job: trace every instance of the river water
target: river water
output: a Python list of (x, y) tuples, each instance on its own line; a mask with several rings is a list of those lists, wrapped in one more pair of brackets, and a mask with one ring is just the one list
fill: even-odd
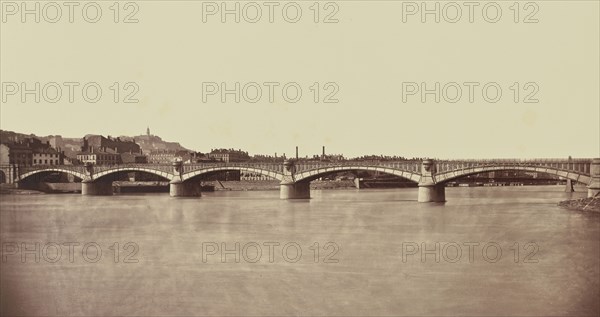
[(597, 316), (600, 312), (600, 218), (598, 214), (565, 210), (555, 206), (561, 199), (585, 197), (584, 187), (572, 194), (564, 193), (561, 186), (533, 186), (529, 187), (467, 188), (446, 188), (446, 204), (416, 203), (416, 189), (312, 191), (312, 200), (280, 201), (277, 191), (227, 192), (205, 193), (202, 198), (172, 198), (165, 194), (118, 195), (110, 197), (71, 195), (6, 195), (1, 197), (0, 234), (3, 256), (0, 268), (0, 315), (55, 316), (114, 315), (161, 316), (184, 315), (377, 315), (411, 316), (476, 315), (584, 315)]

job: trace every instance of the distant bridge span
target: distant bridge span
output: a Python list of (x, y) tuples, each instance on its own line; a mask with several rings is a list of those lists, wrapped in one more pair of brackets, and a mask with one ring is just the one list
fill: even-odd
[(483, 173), (497, 171), (513, 170), (544, 173), (557, 176), (588, 185), (591, 181), (591, 175), (552, 167), (548, 167), (531, 165), (518, 165), (508, 164), (506, 165), (501, 165), (497, 166), (493, 165), (487, 166), (479, 166), (445, 172), (439, 173), (435, 175), (435, 179), (436, 183), (444, 183), (468, 176)]
[(254, 167), (241, 164), (236, 165), (234, 164), (230, 164), (226, 166), (211, 166), (205, 167), (198, 169), (193, 169), (182, 174), (182, 180), (186, 181), (196, 177), (218, 172), (233, 171), (248, 172), (262, 175), (281, 181), (283, 178), (283, 173), (276, 170), (270, 169), (263, 166), (256, 166)]
[(119, 173), (140, 172), (152, 174), (170, 181), (172, 196), (201, 196), (198, 181), (193, 181), (211, 173), (226, 171), (238, 171), (260, 174), (280, 181), (280, 195), (281, 199), (310, 198), (309, 185), (311, 181), (333, 173), (348, 171), (374, 171), (394, 175), (416, 182), (419, 187), (418, 201), (423, 202), (434, 202), (445, 201), (445, 184), (456, 179), (476, 174), (495, 171), (511, 170), (546, 173), (588, 185), (588, 196), (596, 195), (600, 190), (600, 159), (545, 159), (511, 160), (471, 160), (437, 161), (431, 160), (415, 161), (356, 161), (322, 162), (298, 161), (287, 160), (282, 163), (212, 163), (184, 164), (180, 162), (171, 164), (137, 164), (107, 165), (14, 166), (0, 166), (0, 171), (7, 182), (19, 183), (41, 173), (66, 173), (82, 179), (82, 195), (105, 195), (112, 194), (112, 185), (111, 176)]

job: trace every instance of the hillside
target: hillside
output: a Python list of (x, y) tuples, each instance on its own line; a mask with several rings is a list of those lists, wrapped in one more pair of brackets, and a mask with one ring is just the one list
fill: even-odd
[[(44, 142), (49, 142), (52, 147), (64, 151), (67, 157), (74, 157), (80, 151), (83, 144), (83, 138), (71, 138), (63, 137), (60, 135), (38, 136), (34, 134), (27, 134), (4, 130), (0, 130), (0, 143), (6, 143), (21, 142), (27, 138), (36, 138)], [(178, 150), (190, 151), (176, 142), (170, 142), (162, 140), (159, 136), (153, 135), (141, 135), (137, 136), (119, 136), (123, 140), (133, 140), (140, 145), (143, 153), (149, 153), (153, 151), (166, 150)], [(86, 137), (93, 135), (89, 134)]]
[(133, 139), (138, 144), (139, 144), (144, 154), (145, 153), (149, 153), (153, 151), (159, 151), (170, 150), (177, 151), (181, 150), (186, 151), (191, 151), (182, 146), (177, 142), (170, 142), (162, 140), (159, 136), (153, 135), (139, 135), (131, 137), (127, 136), (119, 136), (123, 140), (129, 140)]

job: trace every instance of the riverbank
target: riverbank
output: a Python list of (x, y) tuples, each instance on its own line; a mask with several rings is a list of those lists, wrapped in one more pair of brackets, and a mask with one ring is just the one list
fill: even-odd
[(571, 200), (562, 201), (557, 204), (561, 207), (573, 210), (584, 211), (589, 211), (596, 212), (600, 213), (600, 196), (597, 195), (596, 197)]
[(0, 195), (30, 195), (41, 194), (45, 194), (44, 192), (36, 190), (22, 189), (17, 188), (12, 184), (0, 184)]

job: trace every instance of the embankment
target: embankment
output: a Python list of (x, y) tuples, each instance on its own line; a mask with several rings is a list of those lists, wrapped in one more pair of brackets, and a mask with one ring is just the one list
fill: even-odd
[(596, 195), (596, 197), (571, 200), (561, 201), (558, 205), (564, 208), (574, 210), (585, 211), (600, 212), (600, 196)]

